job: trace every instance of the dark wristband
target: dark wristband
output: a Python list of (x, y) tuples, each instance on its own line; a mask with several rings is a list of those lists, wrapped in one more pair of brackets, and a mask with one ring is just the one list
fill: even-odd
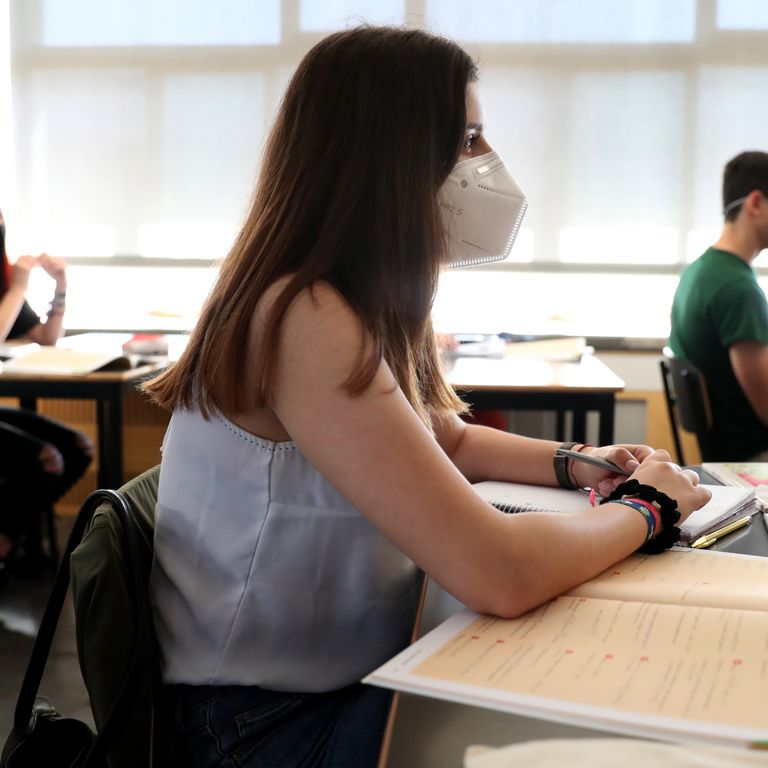
[[(566, 489), (572, 490), (576, 487), (571, 478), (568, 471), (568, 457), (555, 453), (553, 457), (553, 464), (556, 478), (559, 486)], [(572, 449), (580, 443), (576, 442), (564, 442), (558, 447), (568, 450)]]

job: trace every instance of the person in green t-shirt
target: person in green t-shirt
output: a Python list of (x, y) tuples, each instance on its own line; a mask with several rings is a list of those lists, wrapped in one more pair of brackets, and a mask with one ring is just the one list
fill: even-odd
[(683, 271), (672, 305), (670, 345), (674, 353), (699, 368), (705, 377), (713, 413), (713, 440), (717, 453), (704, 460), (768, 460), (768, 304), (751, 265), (762, 249), (768, 248), (768, 152), (750, 151), (741, 153), (726, 164), (723, 177), (723, 209), (725, 223), (719, 240)]

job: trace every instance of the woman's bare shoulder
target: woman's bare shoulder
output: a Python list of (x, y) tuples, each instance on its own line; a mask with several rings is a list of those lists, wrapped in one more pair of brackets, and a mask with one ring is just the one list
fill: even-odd
[[(318, 280), (298, 291), (287, 308), (281, 326), (284, 330), (290, 333), (291, 329), (300, 330), (304, 333), (309, 331), (314, 337), (321, 327), (326, 333), (332, 329), (339, 330), (345, 328), (353, 330), (359, 341), (361, 324), (357, 316), (339, 291), (326, 281)], [(254, 318), (257, 327), (264, 321), (279, 298), (290, 286), (291, 276), (284, 276), (275, 281), (264, 293), (256, 307)]]

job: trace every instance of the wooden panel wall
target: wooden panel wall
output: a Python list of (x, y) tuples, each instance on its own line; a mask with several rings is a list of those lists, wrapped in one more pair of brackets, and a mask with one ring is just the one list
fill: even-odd
[[(677, 462), (671, 425), (669, 420), (665, 396), (662, 391), (631, 391), (617, 394), (617, 409), (620, 409), (620, 403), (632, 401), (644, 402), (646, 407), (646, 431), (645, 442), (653, 447), (667, 449), (674, 460)], [(700, 454), (694, 434), (683, 432), (682, 437), (682, 447), (686, 464), (698, 464), (701, 460)]]

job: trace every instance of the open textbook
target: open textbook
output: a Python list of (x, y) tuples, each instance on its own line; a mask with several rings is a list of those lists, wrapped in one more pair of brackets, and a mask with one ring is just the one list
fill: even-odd
[[(583, 492), (540, 486), (487, 481), (474, 484), (475, 491), (483, 498), (504, 512), (512, 513), (536, 511), (557, 512), (575, 512), (583, 510), (589, 506), (588, 496)], [(754, 488), (706, 485), (713, 497), (705, 506), (691, 514), (681, 526), (681, 543), (687, 544), (704, 535), (718, 529), (729, 522), (744, 516), (755, 514), (758, 510)]]
[(768, 558), (678, 548), (659, 555), (634, 555), (573, 590), (513, 620), (479, 615), (465, 608), (366, 677), (364, 682), (398, 690), (603, 730), (676, 741), (695, 741), (752, 746), (768, 744)]
[(99, 370), (126, 370), (131, 367), (129, 360), (120, 353), (100, 352), (87, 351), (49, 346), (42, 346), (23, 355), (13, 357), (2, 364), (2, 372), (9, 373), (43, 375), (82, 375)]

